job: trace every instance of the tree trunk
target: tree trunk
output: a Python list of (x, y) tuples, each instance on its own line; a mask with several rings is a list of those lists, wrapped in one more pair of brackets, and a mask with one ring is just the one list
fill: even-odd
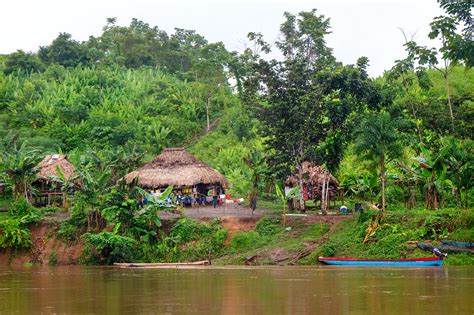
[(457, 188), (457, 200), (458, 208), (461, 208), (462, 206), (462, 196), (461, 189), (459, 188)]
[(210, 95), (207, 99), (206, 106), (206, 112), (207, 128), (207, 132), (211, 131), (210, 130), (210, 126), (209, 111)]
[(325, 194), (326, 188), (325, 190), (326, 181), (324, 177), (323, 176), (323, 181), (321, 192), (321, 196), (320, 200), (321, 210), (323, 214), (325, 211)]
[(441, 208), (444, 209), (445, 207), (445, 196), (444, 185), (442, 185), (441, 196)]
[(301, 164), (297, 166), (298, 174), (298, 183), (300, 187), (300, 210), (304, 212), (305, 210), (304, 192), (303, 190), (304, 186), (303, 175), (303, 171), (302, 166)]
[(453, 134), (455, 131), (454, 119), (451, 101), (448, 78), (449, 75), (446, 68), (444, 75), (446, 92), (447, 94), (448, 105), (450, 114), (452, 129)]
[(385, 209), (385, 158), (384, 154), (382, 154), (380, 162), (381, 168), (381, 173), (382, 191), (382, 210), (381, 212), (383, 216)]
[(425, 194), (425, 209), (429, 209), (428, 208), (430, 204), (429, 200), (430, 196), (430, 189), (432, 188), (428, 187)]
[(408, 185), (408, 189), (407, 193), (408, 197), (407, 206), (408, 209), (411, 209), (411, 185)]

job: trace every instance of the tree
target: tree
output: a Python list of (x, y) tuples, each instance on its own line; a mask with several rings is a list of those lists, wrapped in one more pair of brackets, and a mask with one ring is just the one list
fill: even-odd
[(38, 56), (32, 53), (26, 53), (22, 50), (18, 50), (12, 53), (7, 56), (5, 63), (4, 73), (8, 75), (9, 74), (14, 72), (20, 70), (28, 72), (33, 72), (31, 71), (39, 72), (43, 70), (44, 66)]
[(371, 112), (364, 118), (356, 131), (355, 152), (375, 161), (379, 161), (380, 171), (382, 198), (382, 216), (385, 209), (385, 197), (386, 175), (386, 165), (388, 161), (398, 157), (402, 154), (402, 146), (400, 143), (400, 133), (398, 129), (404, 122), (398, 119), (393, 119), (387, 112)]
[[(446, 22), (449, 24), (454, 24), (454, 28), (451, 27), (452, 32), (449, 38), (449, 45), (443, 47), (443, 52), (452, 60), (462, 60), (467, 67), (474, 67), (474, 43), (473, 39), (474, 23), (472, 12), (473, 5), (471, 0), (460, 0), (456, 1), (446, 0), (437, 0), (441, 8), (445, 10), (447, 16), (436, 17), (431, 26), (435, 26), (433, 31), (430, 35), (430, 37), (437, 37), (439, 30), (444, 29), (444, 27), (436, 27), (436, 25), (441, 25)], [(457, 26), (461, 26), (461, 32), (456, 31), (460, 28)]]
[(64, 66), (65, 67), (74, 67), (80, 64), (86, 64), (88, 61), (87, 53), (87, 49), (85, 45), (76, 41), (72, 39), (71, 35), (67, 33), (60, 33), (56, 39), (54, 39), (51, 45), (41, 47), (38, 53), (40, 57), (44, 62), (49, 63), (56, 63)]
[[(455, 133), (455, 118), (453, 112), (453, 108), (449, 80), (450, 74), (455, 66), (463, 61), (467, 67), (474, 65), (474, 42), (472, 39), (472, 34), (474, 27), (471, 13), (472, 7), (472, 0), (453, 1), (445, 0), (439, 0), (441, 7), (446, 10), (447, 15), (435, 17), (430, 25), (431, 31), (428, 36), (431, 39), (438, 39), (442, 42), (439, 49), (420, 46), (412, 40), (405, 43), (410, 58), (417, 61), (421, 67), (428, 66), (437, 70), (443, 75), (445, 83), (445, 88), (448, 107), (451, 120), (451, 131)], [(442, 65), (439, 67), (438, 54), (441, 55)], [(457, 31), (463, 23), (464, 27), (461, 34)]]
[[(422, 124), (422, 117), (418, 114), (416, 94), (420, 89), (424, 90), (428, 90), (432, 85), (425, 68), (420, 68), (415, 71), (415, 57), (413, 54), (409, 54), (406, 58), (395, 61), (395, 65), (388, 71), (386, 76), (388, 83), (393, 84), (401, 90), (399, 94), (403, 97), (403, 103), (411, 113), (413, 120), (417, 127), (418, 140), (422, 142), (422, 132), (421, 128)], [(401, 30), (405, 40), (405, 44), (409, 42), (408, 38), (404, 31)]]
[[(317, 14), (315, 9), (309, 12), (301, 12), (296, 16), (286, 12), (284, 23), (280, 26), (281, 38), (276, 44), (283, 56), (283, 60), (266, 60), (257, 56), (248, 59), (254, 70), (246, 72), (244, 98), (248, 107), (256, 112), (256, 116), (263, 123), (260, 132), (265, 139), (265, 144), (273, 153), (269, 159), (270, 165), (277, 174), (282, 177), (296, 169), (299, 179), (299, 185), (303, 186), (301, 164), (306, 160), (320, 164), (327, 160), (328, 169), (333, 170), (342, 158), (343, 144), (348, 139), (349, 119), (352, 112), (363, 107), (368, 103), (374, 103), (377, 94), (366, 74), (367, 59), (359, 59), (359, 66), (344, 66), (336, 61), (332, 53), (332, 49), (326, 46), (325, 36), (330, 33), (329, 19)], [(258, 34), (252, 33), (248, 35), (265, 52), (269, 52), (269, 47)], [(302, 197), (301, 208), (304, 209), (304, 202)]]

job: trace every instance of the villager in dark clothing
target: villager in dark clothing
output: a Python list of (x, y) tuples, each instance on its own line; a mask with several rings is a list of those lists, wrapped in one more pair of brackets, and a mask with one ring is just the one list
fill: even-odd
[(218, 197), (216, 188), (215, 187), (212, 189), (213, 207), (215, 208), (217, 207), (218, 201)]
[(251, 200), (251, 206), (252, 214), (253, 214), (257, 206), (257, 198), (255, 195)]

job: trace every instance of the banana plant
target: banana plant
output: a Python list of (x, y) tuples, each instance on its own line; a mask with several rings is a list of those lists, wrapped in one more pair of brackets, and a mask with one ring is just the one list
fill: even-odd
[(15, 197), (20, 197), (22, 196), (28, 201), (34, 189), (32, 183), (37, 179), (37, 173), (39, 170), (37, 165), (41, 159), (40, 152), (34, 149), (30, 149), (26, 140), (20, 145), (18, 146), (17, 142), (12, 144), (12, 150), (7, 150), (2, 153), (0, 168), (3, 178), (9, 186), (11, 186)]
[(424, 184), (425, 192), (425, 208), (438, 209), (439, 207), (439, 200), (437, 187), (436, 182), (438, 175), (440, 175), (443, 170), (442, 160), (439, 155), (437, 155), (429, 150), (422, 144), (420, 144), (419, 147), (423, 156), (413, 158), (418, 162), (420, 168), (418, 173), (421, 178)]
[(275, 185), (275, 191), (277, 196), (281, 203), (282, 207), (282, 216), (283, 220), (282, 220), (284, 228), (286, 226), (286, 222), (287, 204), (289, 200), (293, 200), (294, 199), (299, 200), (301, 197), (300, 188), (301, 187), (297, 186), (293, 188), (285, 195), (285, 194), (277, 183)]

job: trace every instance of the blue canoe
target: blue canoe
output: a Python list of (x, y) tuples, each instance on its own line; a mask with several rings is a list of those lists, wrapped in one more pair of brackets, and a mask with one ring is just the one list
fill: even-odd
[(344, 257), (319, 257), (318, 260), (323, 263), (330, 265), (336, 265), (359, 266), (383, 266), (406, 267), (414, 267), (437, 266), (442, 266), (443, 260), (437, 257), (408, 258), (392, 259), (367, 259)]

